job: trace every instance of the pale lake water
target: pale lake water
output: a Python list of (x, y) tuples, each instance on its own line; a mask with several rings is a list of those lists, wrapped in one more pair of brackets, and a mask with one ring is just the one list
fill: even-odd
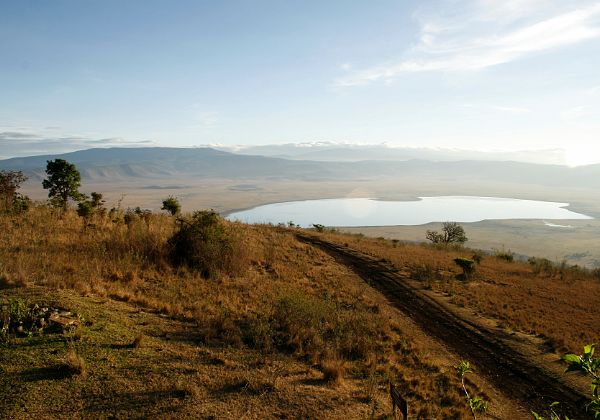
[(563, 203), (503, 198), (464, 196), (443, 196), (441, 197), (422, 197), (417, 201), (384, 201), (367, 198), (347, 198), (298, 201), (270, 204), (232, 213), (226, 217), (230, 220), (236, 220), (248, 223), (270, 223), (275, 224), (292, 222), (297, 225), (308, 227), (315, 223), (330, 226), (351, 227), (405, 225), (418, 225), (434, 222), (453, 221), (466, 223), (492, 219), (547, 219), (551, 220), (572, 219), (593, 219), (588, 216), (567, 210), (568, 203)]

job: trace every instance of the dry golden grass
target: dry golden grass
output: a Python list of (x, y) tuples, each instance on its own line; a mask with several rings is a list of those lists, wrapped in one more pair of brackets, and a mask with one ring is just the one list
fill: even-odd
[(86, 364), (83, 358), (77, 354), (74, 348), (70, 348), (64, 358), (63, 364), (59, 367), (62, 369), (69, 375), (77, 375), (85, 378), (87, 372), (86, 369)]
[(475, 310), (479, 313), (497, 319), (508, 328), (545, 337), (550, 346), (560, 352), (578, 352), (586, 344), (600, 342), (600, 314), (597, 309), (600, 301), (600, 279), (589, 271), (557, 267), (552, 273), (540, 272), (531, 264), (517, 261), (511, 262), (489, 255), (484, 255), (471, 280), (467, 282), (457, 280), (456, 276), (462, 271), (453, 261), (458, 257), (472, 258), (477, 251), (458, 247), (446, 249), (425, 244), (415, 244), (368, 238), (358, 235), (327, 233), (326, 238), (334, 242), (345, 244), (372, 256), (390, 261), (394, 266), (414, 279), (423, 282), (423, 286), (446, 294), (454, 304)]
[[(0, 228), (4, 233), (0, 238), (0, 274), (8, 281), (49, 289), (72, 289), (84, 296), (107, 298), (140, 306), (152, 312), (195, 325), (187, 335), (198, 347), (211, 349), (228, 348), (257, 352), (267, 359), (277, 355), (289, 355), (309, 367), (322, 366), (322, 372), (335, 381), (345, 377), (340, 392), (364, 394), (368, 388), (369, 398), (356, 400), (356, 418), (363, 418), (373, 410), (383, 413), (389, 405), (386, 389), (388, 377), (401, 384), (403, 393), (413, 404), (415, 414), (424, 417), (458, 418), (467, 413), (454, 372), (442, 363), (429, 356), (430, 349), (418, 348), (412, 342), (415, 333), (395, 322), (401, 315), (351, 271), (320, 250), (297, 241), (293, 232), (268, 226), (227, 225), (239, 236), (244, 252), (232, 273), (221, 272), (207, 280), (191, 269), (172, 265), (169, 260), (167, 243), (175, 228), (174, 218), (163, 215), (151, 215), (147, 221), (137, 220), (127, 225), (99, 218), (86, 228), (74, 213), (59, 215), (50, 209), (37, 208), (20, 217), (0, 216)], [(246, 379), (227, 373), (231, 369), (225, 361), (222, 366), (223, 383), (210, 392), (266, 396), (280, 393), (278, 375), (263, 378), (246, 365), (241, 371), (251, 371)], [(263, 404), (274, 412), (282, 411), (281, 398), (268, 398)], [(296, 400), (287, 413), (302, 412), (302, 400)], [(189, 396), (200, 399), (203, 392), (190, 385)], [(144, 345), (138, 351), (145, 354), (149, 349), (144, 338)], [(314, 385), (322, 380), (317, 370)], [(131, 344), (122, 344), (120, 348), (130, 348)]]

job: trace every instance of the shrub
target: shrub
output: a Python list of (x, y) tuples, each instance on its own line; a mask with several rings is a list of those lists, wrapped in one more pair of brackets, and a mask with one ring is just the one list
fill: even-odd
[(233, 227), (215, 212), (211, 211), (197, 211), (189, 218), (180, 218), (177, 222), (177, 230), (169, 240), (171, 258), (175, 264), (187, 266), (192, 269), (199, 271), (205, 278), (214, 277), (220, 270), (232, 274), (238, 274), (244, 266), (240, 262), (243, 257), (240, 241)]
[(530, 257), (527, 261), (532, 267), (534, 273), (537, 274), (547, 273), (549, 275), (553, 275), (555, 272), (555, 268), (553, 263), (549, 260), (545, 258)]
[(514, 260), (514, 253), (509, 249), (507, 250), (503, 248), (499, 249), (494, 249), (494, 256), (497, 258), (502, 259), (508, 262), (513, 262)]
[(180, 213), (181, 209), (181, 205), (176, 197), (170, 196), (169, 197), (163, 200), (161, 210), (164, 210), (168, 212), (172, 215), (174, 216)]
[(471, 258), (471, 259), (475, 261), (476, 264), (481, 264), (482, 260), (483, 260), (484, 254), (482, 251), (476, 250), (473, 254)]
[(325, 226), (321, 224), (313, 224), (313, 227), (316, 231), (321, 233), (325, 231)]
[(322, 300), (298, 294), (292, 294), (281, 298), (275, 303), (273, 314), (273, 328), (276, 332), (275, 342), (279, 347), (288, 349), (300, 355), (309, 355), (317, 359), (324, 349), (322, 338), (325, 334), (326, 323), (333, 311), (329, 304)]
[(465, 280), (466, 280), (472, 275), (475, 270), (475, 261), (473, 260), (461, 257), (459, 257), (454, 259), (454, 262), (461, 268), (463, 272), (462, 275)]
[(322, 363), (321, 366), (324, 381), (329, 383), (338, 384), (342, 383), (343, 381), (345, 370), (345, 364), (343, 360), (336, 359), (334, 360), (327, 360)]
[(28, 210), (31, 205), (31, 201), (28, 197), (17, 192), (23, 182), (25, 182), (28, 178), (20, 171), (10, 171), (0, 170), (0, 212), (17, 213), (21, 213)]
[(88, 200), (85, 200), (78, 203), (77, 214), (85, 220), (87, 221), (92, 215), (93, 213), (93, 209), (92, 202)]

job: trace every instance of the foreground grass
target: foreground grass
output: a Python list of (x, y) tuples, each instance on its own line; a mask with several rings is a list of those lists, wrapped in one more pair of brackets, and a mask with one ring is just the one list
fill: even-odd
[[(42, 304), (49, 299), (80, 314), (90, 322), (74, 335), (43, 335), (10, 339), (0, 355), (1, 391), (6, 396), (0, 406), (1, 417), (63, 417), (152, 416), (242, 418), (296, 417), (309, 418), (349, 418), (382, 417), (388, 414), (387, 379), (398, 382), (403, 394), (410, 402), (413, 415), (423, 418), (462, 418), (467, 413), (450, 360), (432, 357), (433, 349), (413, 332), (408, 323), (399, 322), (401, 315), (355, 274), (319, 250), (297, 241), (292, 232), (265, 226), (228, 225), (240, 240), (233, 271), (204, 279), (198, 272), (172, 265), (168, 257), (168, 239), (175, 229), (173, 218), (155, 215), (125, 225), (100, 218), (87, 228), (74, 214), (58, 215), (40, 207), (21, 217), (0, 216), (0, 281), (3, 286), (1, 300), (20, 298)], [(57, 369), (71, 353), (83, 359), (85, 374), (58, 375)], [(132, 344), (141, 333), (144, 337), (137, 346)]]

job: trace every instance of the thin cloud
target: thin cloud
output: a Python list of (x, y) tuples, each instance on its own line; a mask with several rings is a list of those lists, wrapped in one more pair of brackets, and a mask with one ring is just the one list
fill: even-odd
[(27, 132), (5, 131), (0, 133), (0, 159), (4, 159), (12, 157), (45, 154), (54, 154), (63, 153), (95, 147), (136, 147), (149, 146), (155, 143), (147, 140), (138, 141), (134, 141), (118, 138), (111, 138), (95, 139), (71, 136), (56, 137), (40, 135), (35, 133)]
[(531, 112), (531, 110), (527, 108), (516, 107), (496, 106), (491, 106), (491, 109), (498, 111), (515, 114), (526, 114)]
[[(513, 8), (511, 20), (501, 13), (502, 9), (498, 9), (494, 12), (472, 13), (469, 18), (438, 20), (430, 19), (422, 22), (419, 43), (408, 52), (406, 58), (396, 63), (390, 63), (352, 72), (336, 80), (335, 86), (357, 86), (379, 81), (388, 82), (405, 73), (428, 72), (475, 71), (510, 62), (532, 54), (551, 50), (575, 44), (600, 37), (600, 4), (596, 3), (590, 6), (559, 13), (549, 18), (542, 18), (535, 16), (525, 17), (534, 10), (533, 5), (540, 2), (531, 1), (523, 3), (528, 7), (516, 7), (520, 2), (509, 2), (508, 6)], [(504, 16), (505, 20), (494, 25), (488, 22), (485, 26), (480, 23), (493, 18), (494, 14)], [(494, 31), (493, 35), (486, 34), (485, 30)]]
[(511, 106), (487, 105), (477, 105), (469, 103), (459, 105), (464, 108), (468, 108), (494, 111), (507, 113), (514, 114), (526, 114), (532, 112), (531, 109), (523, 107)]

